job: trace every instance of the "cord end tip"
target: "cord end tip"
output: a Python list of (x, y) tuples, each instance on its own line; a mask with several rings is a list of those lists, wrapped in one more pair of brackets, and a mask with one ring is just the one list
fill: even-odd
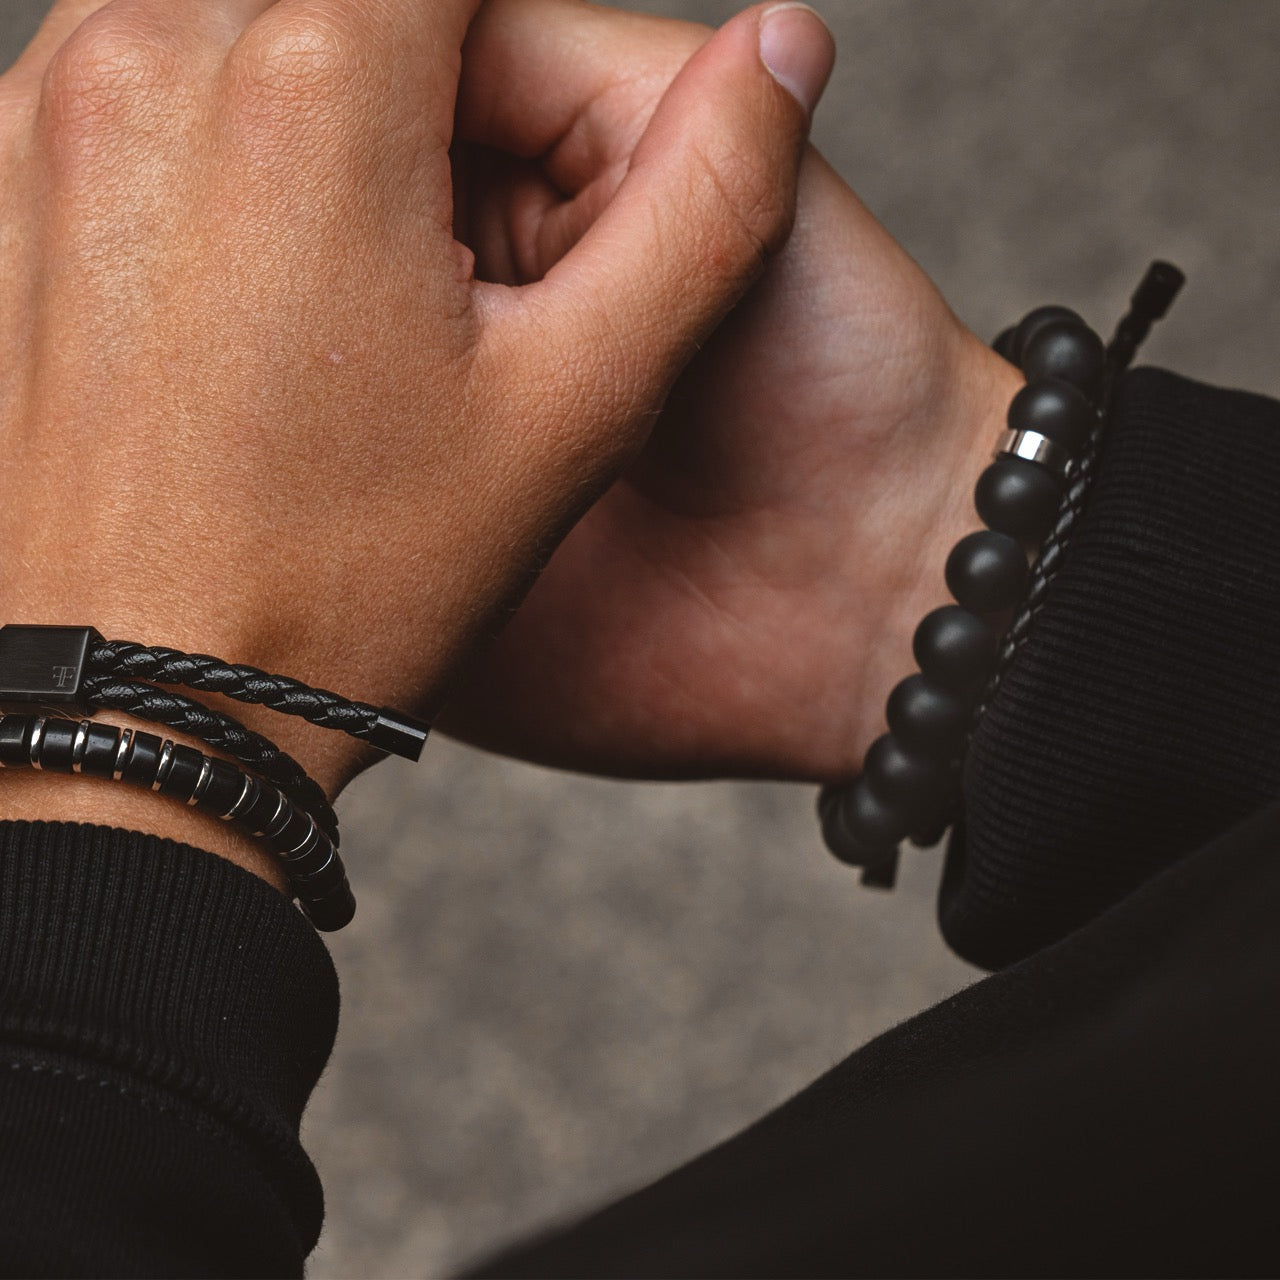
[(372, 745), (390, 753), (415, 762), (419, 760), (430, 732), (430, 725), (389, 708), (382, 708), (378, 713), (377, 720), (367, 738)]
[(1179, 268), (1169, 262), (1157, 260), (1151, 263), (1132, 297), (1131, 303), (1134, 310), (1152, 321), (1163, 319), (1186, 281), (1186, 276)]

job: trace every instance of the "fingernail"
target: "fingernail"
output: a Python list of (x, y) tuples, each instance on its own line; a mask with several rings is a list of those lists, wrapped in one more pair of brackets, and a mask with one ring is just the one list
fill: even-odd
[(810, 116), (818, 104), (834, 66), (835, 42), (829, 28), (815, 10), (797, 0), (771, 6), (761, 15), (759, 33), (760, 55), (765, 66), (778, 82), (791, 93)]

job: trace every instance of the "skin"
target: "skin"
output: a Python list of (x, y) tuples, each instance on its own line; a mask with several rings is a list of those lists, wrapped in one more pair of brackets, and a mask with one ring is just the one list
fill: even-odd
[[(758, 776), (826, 781), (852, 777), (882, 725), (887, 692), (913, 667), (909, 640), (926, 611), (949, 601), (942, 576), (947, 553), (960, 537), (980, 526), (972, 506), (973, 483), (987, 462), (1021, 376), (959, 323), (928, 279), (812, 148), (801, 166), (799, 213), (790, 240), (749, 295), (694, 358), (673, 392), (641, 457), (567, 538), (525, 602), (447, 708), (446, 729), (478, 744), (545, 763), (624, 776)], [(511, 282), (536, 279), (576, 242), (624, 175), (631, 151), (671, 79), (711, 35), (699, 27), (562, 3), (527, 7), (515, 0), (486, 7), (470, 38), (460, 120), (464, 134), (485, 125), (526, 161), (468, 166), (466, 235), (484, 275)], [(539, 84), (564, 85), (576, 69), (584, 75), (561, 100), (538, 95)], [(566, 69), (556, 55), (569, 34), (586, 56)], [(499, 46), (520, 51), (519, 57), (494, 56)]]
[[(7, 479), (0, 507), (0, 597), (7, 620), (96, 625), (106, 635), (220, 654), (413, 713), (434, 710), (461, 665), (515, 603), (573, 521), (636, 459), (677, 375), (787, 237), (809, 111), (761, 61), (766, 5), (732, 21), (646, 101), (646, 113), (591, 198), (588, 219), (523, 281), (476, 269), (472, 250), (454, 234), (453, 176), (468, 191), (466, 159), (451, 150), (461, 51), (477, 0), (191, 0), (59, 0), (36, 41), (0, 83), (0, 416)], [(89, 780), (12, 773), (0, 778), (2, 816), (100, 821), (201, 843), (270, 878), (275, 873), (257, 848), (184, 809)], [(298, 757), (333, 796), (369, 759), (349, 738), (239, 706), (236, 713)], [(829, 73), (833, 48), (822, 24), (790, 9), (773, 45), (785, 74), (813, 100)], [(587, 50), (562, 26), (561, 83), (526, 91), (571, 120), (589, 107)], [(520, 23), (501, 21), (467, 52), (470, 85), (519, 60)], [(467, 108), (466, 140), (490, 159), (521, 154), (500, 117)], [(514, 261), (528, 251), (521, 230), (488, 228), (484, 255)]]

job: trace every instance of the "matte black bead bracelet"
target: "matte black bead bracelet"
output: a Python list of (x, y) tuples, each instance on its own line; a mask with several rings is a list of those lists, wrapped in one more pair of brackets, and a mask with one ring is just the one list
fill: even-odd
[(1158, 262), (1148, 271), (1109, 349), (1073, 310), (1055, 306), (1038, 308), (995, 340), (996, 351), (1020, 367), (1027, 380), (1009, 405), (1006, 430), (993, 461), (976, 483), (975, 507), (986, 528), (963, 537), (947, 558), (944, 580), (956, 603), (935, 609), (922, 620), (913, 638), (913, 653), (920, 670), (896, 685), (885, 708), (888, 730), (868, 750), (861, 775), (849, 783), (824, 787), (817, 800), (824, 841), (838, 860), (863, 868), (862, 883), (887, 889), (895, 883), (900, 843), (908, 837), (923, 848), (935, 844), (959, 813), (963, 755), (979, 709), (989, 700), (1000, 640), (998, 625), (1024, 600), (1034, 576), (1027, 555), (1058, 527), (1064, 502), (1081, 497), (1067, 489), (1080, 457), (1100, 440), (1111, 387), (1153, 322), (1166, 312), (1184, 279), (1177, 269)]
[(164, 795), (234, 824), (251, 837), (264, 840), (287, 875), (292, 894), (316, 929), (327, 931), (342, 929), (354, 916), (355, 902), (338, 849), (309, 815), (276, 788), (222, 760), (149, 733), (120, 728), (91, 720), (78, 721), (35, 715), (0, 715), (0, 768), (31, 768), (57, 774), (77, 774), (129, 784)]

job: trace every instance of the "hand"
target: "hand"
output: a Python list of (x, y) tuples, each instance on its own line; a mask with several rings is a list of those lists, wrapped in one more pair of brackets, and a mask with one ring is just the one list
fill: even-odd
[[(854, 774), (870, 741), (883, 731), (884, 697), (912, 667), (910, 636), (925, 611), (947, 600), (942, 567), (953, 542), (977, 525), (971, 497), (1020, 377), (958, 322), (926, 277), (812, 150), (802, 166), (799, 214), (792, 238), (752, 292), (699, 354), (678, 384), (643, 455), (563, 544), (525, 603), (446, 712), (448, 731), (504, 752), (572, 768), (634, 776), (758, 775), (829, 780)], [(700, 28), (573, 5), (536, 13), (510, 0), (489, 6), (471, 37), (472, 69), (464, 83), (462, 127), (494, 126), (508, 149), (542, 161), (493, 166), (475, 200), (489, 215), (469, 228), (480, 271), (511, 282), (536, 279), (573, 246), (612, 193), (669, 80), (709, 34)], [(568, 29), (585, 57), (555, 71), (556, 95), (537, 100), (531, 85), (552, 75), (551, 58)], [(482, 111), (501, 83), (521, 113)], [(523, 50), (519, 60), (494, 57), (489, 43)]]
[[(763, 65), (761, 9), (730, 23), (669, 87), (587, 235), (532, 287), (516, 289), (475, 279), (471, 254), (453, 237), (450, 150), (461, 47), (477, 0), (203, 0), (59, 0), (30, 48), (0, 84), (0, 419), (7, 480), (0, 506), (0, 600), (7, 620), (94, 625), (106, 635), (215, 653), (409, 711), (428, 709), (493, 613), (516, 596), (563, 531), (635, 453), (684, 358), (708, 334), (788, 231), (807, 111)], [(4, 816), (88, 816), (166, 833), (205, 819), (89, 781), (6, 775)], [(298, 757), (332, 794), (369, 758), (350, 740), (266, 713), (237, 711)], [(775, 37), (773, 57), (816, 94), (830, 69), (830, 44), (819, 24), (790, 21)], [(495, 41), (489, 56), (510, 62), (519, 51)], [(504, 145), (481, 121), (476, 141)]]

